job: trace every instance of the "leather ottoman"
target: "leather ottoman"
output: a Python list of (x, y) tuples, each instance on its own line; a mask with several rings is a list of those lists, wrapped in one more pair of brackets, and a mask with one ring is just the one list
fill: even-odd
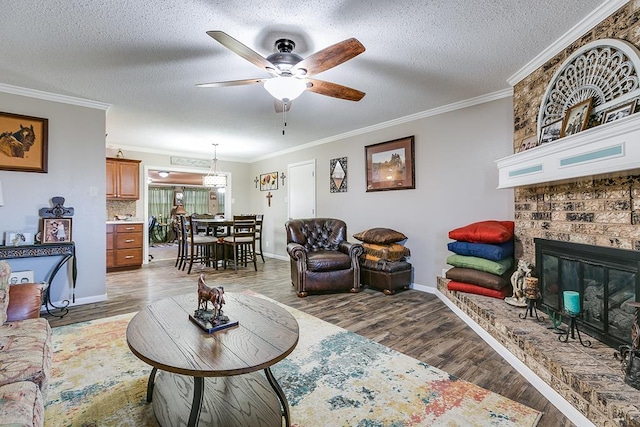
[(361, 266), (360, 273), (361, 284), (375, 289), (382, 290), (386, 295), (390, 295), (394, 294), (396, 290), (403, 289), (409, 289), (411, 282), (412, 265), (405, 261), (400, 261), (396, 262), (391, 262), (381, 263), (374, 269)]

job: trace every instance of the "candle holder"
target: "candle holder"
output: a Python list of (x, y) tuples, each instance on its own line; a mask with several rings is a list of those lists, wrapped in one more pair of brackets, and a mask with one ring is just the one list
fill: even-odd
[(559, 329), (563, 334), (558, 337), (561, 342), (568, 343), (569, 334), (571, 334), (571, 339), (575, 339), (575, 335), (577, 334), (580, 344), (585, 347), (591, 347), (591, 340), (585, 340), (586, 344), (582, 340), (576, 319), (580, 314), (564, 310), (562, 312), (569, 317), (569, 323), (566, 330)]
[(532, 317), (535, 315), (536, 320), (540, 322), (544, 322), (544, 318), (539, 318), (537, 311), (537, 302), (540, 297), (540, 294), (538, 284), (538, 279), (534, 277), (526, 277), (523, 289), (526, 302), (527, 303), (526, 308), (524, 315), (520, 312), (519, 316), (521, 319), (525, 319), (528, 317)]
[(537, 310), (537, 303), (538, 299), (536, 297), (535, 299), (531, 298), (526, 298), (527, 305), (525, 311), (524, 316), (521, 312), (519, 315), (519, 318), (524, 319), (535, 316), (536, 320), (540, 322), (544, 322), (544, 318), (540, 318), (538, 315)]

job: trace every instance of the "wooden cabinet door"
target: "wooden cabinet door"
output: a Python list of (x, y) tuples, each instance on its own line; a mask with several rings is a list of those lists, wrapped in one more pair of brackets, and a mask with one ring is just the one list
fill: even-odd
[(111, 160), (106, 160), (106, 198), (117, 198), (117, 187), (118, 183), (117, 176), (117, 166), (115, 162)]
[(130, 199), (137, 200), (139, 197), (139, 164), (137, 163), (122, 162), (118, 164), (119, 189), (118, 198), (123, 199)]

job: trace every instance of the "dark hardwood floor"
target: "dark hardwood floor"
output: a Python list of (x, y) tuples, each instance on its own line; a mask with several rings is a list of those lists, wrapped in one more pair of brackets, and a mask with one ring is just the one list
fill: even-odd
[(311, 295), (306, 298), (298, 298), (290, 281), (289, 262), (267, 258), (265, 263), (258, 262), (258, 272), (251, 268), (239, 269), (238, 273), (198, 266), (189, 274), (174, 268), (174, 248), (152, 249), (154, 260), (141, 269), (107, 274), (108, 301), (72, 307), (68, 315), (61, 319), (46, 316), (52, 327), (137, 311), (146, 304), (167, 297), (196, 291), (198, 274), (204, 271), (208, 285), (224, 286), (226, 292), (238, 292), (249, 289), (361, 335), (485, 388), (543, 412), (539, 427), (573, 426), (573, 424), (434, 295), (414, 290), (400, 292), (392, 296), (385, 296), (382, 292), (367, 289), (357, 294), (344, 293), (340, 294)]

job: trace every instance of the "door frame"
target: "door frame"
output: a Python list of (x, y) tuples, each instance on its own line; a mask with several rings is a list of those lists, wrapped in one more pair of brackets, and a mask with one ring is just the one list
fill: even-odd
[[(287, 176), (290, 180), (291, 175), (291, 168), (308, 164), (313, 166), (314, 179), (313, 192), (313, 213), (314, 217), (317, 217), (317, 173), (316, 158), (309, 160), (293, 163), (287, 165)], [(287, 219), (291, 218), (291, 185), (287, 185)]]

